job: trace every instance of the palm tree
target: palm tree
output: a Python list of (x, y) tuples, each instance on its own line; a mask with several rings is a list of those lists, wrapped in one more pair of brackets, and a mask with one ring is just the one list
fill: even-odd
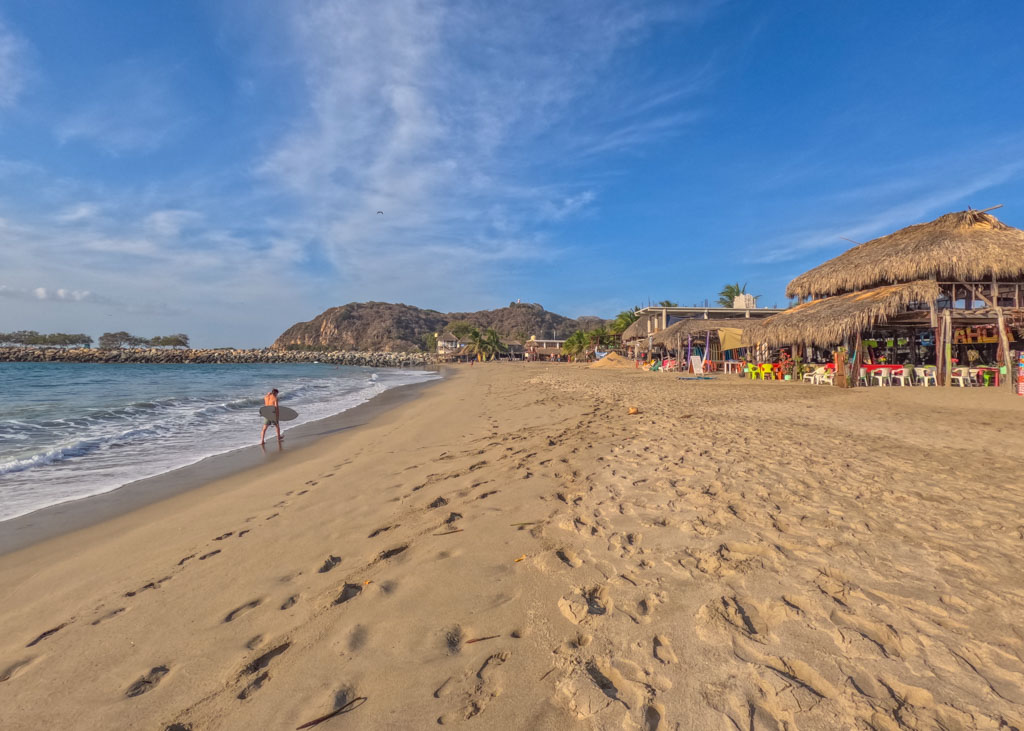
[(587, 335), (580, 330), (577, 330), (568, 337), (563, 344), (562, 349), (563, 353), (569, 356), (576, 358), (586, 349), (588, 343), (587, 339)]
[(659, 302), (658, 305), (660, 307), (679, 307), (678, 303), (667, 299)]
[(634, 322), (639, 318), (635, 310), (626, 310), (619, 313), (609, 327), (610, 332), (615, 335), (619, 335)]
[(502, 344), (500, 336), (495, 329), (489, 328), (482, 333), (474, 329), (468, 335), (469, 341), (469, 351), (475, 355), (480, 360), (487, 360), (491, 359), (504, 350), (505, 346)]
[[(742, 288), (738, 283), (725, 285), (720, 293), (717, 302), (721, 307), (731, 308), (736, 297), (742, 294), (746, 294), (747, 283), (743, 283)], [(761, 296), (756, 294), (754, 297), (755, 301)]]
[(599, 327), (589, 331), (586, 335), (587, 344), (595, 349), (599, 349), (608, 344), (612, 337), (611, 333), (603, 327)]

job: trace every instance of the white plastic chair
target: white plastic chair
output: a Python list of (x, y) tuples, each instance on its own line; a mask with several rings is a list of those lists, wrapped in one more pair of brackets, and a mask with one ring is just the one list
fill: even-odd
[(925, 386), (937, 386), (937, 381), (935, 368), (921, 367), (915, 367), (914, 370), (915, 377), (918, 385)]
[(952, 385), (963, 387), (969, 387), (973, 385), (970, 376), (968, 368), (957, 368), (952, 370), (951, 379)]
[(830, 370), (826, 368), (824, 373), (819, 376), (817, 382), (819, 385), (824, 384), (830, 385), (834, 385), (835, 372)]
[(803, 374), (802, 379), (805, 382), (809, 382), (817, 385), (819, 377), (825, 373), (825, 367), (816, 367), (813, 371), (809, 371)]
[(862, 366), (859, 370), (858, 385), (862, 385), (866, 387), (869, 385), (867, 377), (867, 369)]
[(873, 385), (876, 380), (879, 386), (891, 386), (891, 381), (888, 369), (883, 368), (873, 369), (870, 375), (870, 381)]
[(890, 382), (898, 382), (900, 386), (913, 386), (913, 378), (908, 372), (908, 368), (904, 367), (903, 369), (895, 370), (890, 376)]

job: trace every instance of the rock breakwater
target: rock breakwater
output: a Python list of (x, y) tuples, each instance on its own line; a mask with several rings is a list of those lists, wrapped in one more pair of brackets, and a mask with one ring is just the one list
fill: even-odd
[(374, 352), (352, 351), (291, 351), (272, 349), (237, 350), (233, 349), (163, 349), (153, 348), (108, 350), (17, 347), (0, 348), (0, 362), (64, 362), (97, 363), (198, 364), (223, 363), (227, 364), (282, 363), (318, 362), (336, 365), (381, 367), (425, 367), (437, 362), (436, 355), (428, 353)]

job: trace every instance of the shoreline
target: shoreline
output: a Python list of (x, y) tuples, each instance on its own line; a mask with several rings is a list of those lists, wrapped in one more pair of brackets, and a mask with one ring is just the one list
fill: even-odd
[(132, 481), (105, 492), (52, 505), (0, 522), (0, 557), (60, 536), (88, 528), (227, 477), (276, 464), (280, 460), (294, 459), (303, 450), (330, 436), (364, 425), (383, 413), (416, 399), (425, 388), (443, 382), (455, 374), (450, 368), (436, 368), (441, 378), (391, 388), (350, 409), (287, 429), (281, 450), (271, 429), (265, 450), (256, 444), (205, 457), (194, 463), (147, 478)]

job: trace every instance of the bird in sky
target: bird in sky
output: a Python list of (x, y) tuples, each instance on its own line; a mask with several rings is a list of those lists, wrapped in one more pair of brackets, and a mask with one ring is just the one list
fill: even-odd
[(378, 210), (376, 214), (383, 215), (383, 211)]

